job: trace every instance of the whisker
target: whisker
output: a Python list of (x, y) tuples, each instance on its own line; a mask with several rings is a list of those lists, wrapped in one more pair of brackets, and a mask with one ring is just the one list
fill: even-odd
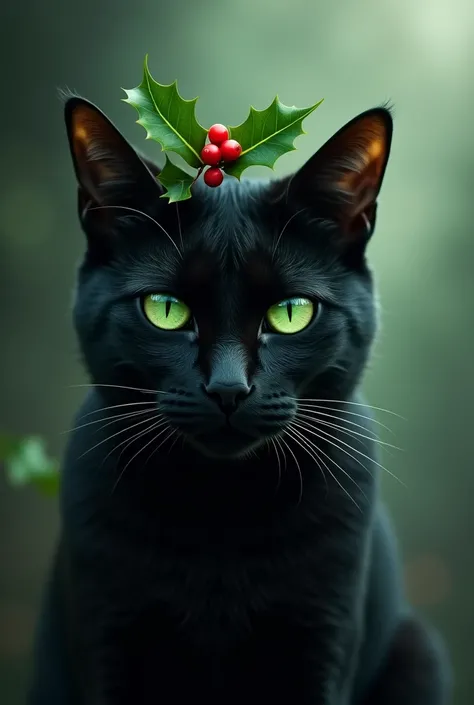
[[(318, 431), (325, 435), (322, 436), (314, 430), (314, 428), (306, 421), (300, 421), (301, 424), (305, 426), (305, 430), (309, 433), (329, 443), (342, 452), (346, 453), (350, 457), (351, 457), (368, 472), (370, 471), (362, 464), (360, 460), (334, 442), (335, 440), (357, 453), (379, 467), (390, 475), (406, 488), (406, 485), (394, 474), (374, 459), (360, 451), (344, 441), (330, 434), (326, 431), (318, 427)], [(328, 439), (334, 439), (331, 441)]]
[(328, 426), (332, 428), (341, 430), (342, 432), (355, 437), (360, 437), (371, 441), (380, 445), (400, 451), (402, 451), (402, 449), (392, 444), (383, 441), (374, 436), (374, 437), (366, 435), (354, 430), (345, 428), (346, 427), (330, 422), (326, 421), (317, 417), (313, 417), (306, 414), (298, 414), (298, 418), (308, 419), (323, 425)]
[[(318, 456), (313, 454), (315, 450), (314, 445), (312, 447), (309, 442), (305, 437), (301, 437), (301, 433), (299, 437), (293, 437), (293, 439), (305, 452), (309, 454), (311, 458), (315, 461), (322, 475), (325, 482), (326, 487), (326, 491), (328, 491), (328, 486), (327, 479), (319, 461), (320, 460)], [(294, 433), (296, 430), (292, 424), (289, 425)], [(305, 446), (310, 446), (310, 451), (309, 449)]]
[[(280, 435), (280, 441), (286, 446), (293, 458), (295, 462), (298, 471), (300, 482), (300, 490), (298, 502), (298, 506), (301, 503), (303, 491), (303, 480), (300, 466), (298, 461), (296, 457), (288, 443), (284, 437)], [(285, 429), (284, 433), (288, 433)]]
[(126, 413), (110, 416), (103, 418), (93, 420), (77, 426), (62, 432), (61, 432), (60, 436), (69, 433), (74, 432), (80, 429), (91, 425), (100, 423), (104, 421), (108, 421), (111, 419), (110, 423), (107, 423), (100, 427), (98, 430), (102, 429), (113, 423), (123, 419), (145, 414), (150, 413), (154, 410), (152, 409), (141, 410), (131, 411)]
[(183, 241), (182, 232), (181, 221), (179, 213), (179, 206), (178, 202), (175, 202), (176, 208), (176, 213), (178, 228), (181, 250), (181, 255), (184, 248)]
[(147, 405), (152, 409), (156, 409), (156, 404), (154, 399), (149, 401), (131, 402), (121, 404), (117, 404), (99, 408), (89, 412), (83, 414), (83, 417), (89, 416), (95, 414), (102, 412), (100, 411), (115, 409), (132, 406), (136, 406)]
[(124, 429), (123, 429), (100, 441), (96, 444), (80, 455), (78, 459), (80, 459), (90, 452), (104, 443), (109, 441), (119, 435), (123, 433), (131, 430), (131, 429), (150, 421), (147, 417), (146, 419), (142, 420), (131, 426), (128, 426)]
[(103, 206), (98, 206), (90, 208), (89, 211), (92, 211), (102, 209), (119, 209), (126, 210), (144, 217), (148, 219), (156, 225), (165, 234), (172, 244), (182, 259), (183, 256), (181, 252), (171, 236), (161, 224), (152, 217), (146, 213), (140, 210), (130, 207), (118, 205), (105, 205)]
[[(176, 433), (175, 439), (173, 441), (168, 450), (168, 455), (169, 455), (172, 449), (182, 434), (181, 433), (178, 429), (174, 429)], [(148, 463), (148, 460), (147, 461)]]
[(159, 394), (166, 394), (168, 393), (163, 391), (157, 390), (153, 390), (135, 387), (120, 385), (110, 384), (88, 383), (82, 383), (84, 384), (69, 385), (68, 389), (69, 388), (85, 388), (83, 387), (92, 388), (112, 388), (136, 391), (144, 393)]
[(404, 421), (407, 421), (407, 419), (395, 412), (381, 407), (373, 406), (369, 404), (361, 402), (354, 402), (346, 400), (336, 399), (317, 399), (302, 397), (303, 398), (292, 397), (288, 397), (292, 400), (298, 402), (307, 402), (328, 403), (335, 404), (333, 403), (348, 404), (355, 406), (360, 406), (379, 411), (392, 415)]
[(290, 216), (281, 230), (278, 236), (275, 244), (272, 250), (272, 260), (274, 257), (277, 249), (281, 239), (288, 226), (294, 218), (295, 218), (301, 213), (305, 210), (307, 210), (306, 206)]
[(128, 461), (120, 473), (118, 478), (115, 483), (112, 490), (112, 495), (115, 490), (124, 474), (126, 470), (137, 456), (147, 447), (153, 442), (168, 429), (169, 429), (169, 425), (168, 425), (163, 429), (155, 436), (138, 450)]
[(270, 438), (269, 440), (275, 451), (275, 454), (277, 458), (278, 468), (278, 480), (275, 492), (278, 492), (279, 489), (281, 484), (281, 467), (280, 458), (277, 445), (276, 444), (274, 439)]
[(286, 472), (287, 468), (287, 460), (284, 448), (281, 444), (281, 440), (279, 436), (278, 435), (273, 437), (273, 439), (278, 445), (282, 453), (284, 461), (284, 472)]
[[(168, 454), (178, 438), (182, 435), (184, 439), (184, 434), (180, 434), (180, 432), (172, 428), (170, 434), (163, 439), (163, 440), (157, 447), (152, 450), (144, 464), (147, 465), (151, 458), (168, 439), (172, 437), (173, 433), (177, 432), (177, 435), (173, 443), (168, 452)], [(153, 439), (156, 440), (161, 434), (160, 434)], [(168, 423), (168, 429), (171, 428)], [(164, 429), (165, 432), (167, 429)]]
[(150, 431), (166, 423), (165, 419), (161, 418), (162, 415), (157, 415), (150, 419), (150, 426), (137, 432), (138, 433), (133, 434), (131, 438), (126, 438), (111, 449), (104, 458), (101, 464), (101, 468), (106, 461), (119, 447), (123, 446), (117, 459), (116, 464), (118, 465), (122, 456), (127, 449), (136, 440), (145, 435)]
[(349, 420), (347, 419), (340, 419), (342, 417), (320, 411), (318, 409), (324, 409), (328, 411), (332, 411), (362, 418), (372, 422), (383, 428), (393, 435), (395, 435), (392, 429), (385, 425), (377, 419), (355, 412), (319, 405), (302, 404), (298, 403), (298, 408), (308, 412), (313, 412), (319, 415), (338, 420), (344, 421), (344, 423), (350, 424), (367, 430), (365, 426)]
[[(341, 467), (338, 463), (315, 444), (308, 439), (306, 439), (314, 448), (317, 453), (321, 453), (329, 460), (357, 487), (359, 491), (368, 502), (368, 499), (366, 495), (355, 480), (348, 472)], [(361, 508), (347, 490), (332, 472), (325, 462), (324, 464), (328, 471), (335, 481), (361, 512), (363, 512)], [(298, 431), (293, 424), (289, 424), (292, 426), (294, 432), (299, 434), (304, 437), (301, 431)], [(324, 462), (321, 457), (321, 462)]]

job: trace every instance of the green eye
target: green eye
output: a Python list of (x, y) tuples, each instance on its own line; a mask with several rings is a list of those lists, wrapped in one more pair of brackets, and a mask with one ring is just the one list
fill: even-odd
[(266, 318), (273, 331), (283, 334), (291, 334), (299, 332), (306, 328), (312, 320), (314, 311), (314, 306), (312, 302), (305, 298), (294, 298), (282, 301), (274, 305), (267, 311)]
[(166, 330), (176, 330), (181, 328), (187, 324), (191, 317), (191, 312), (188, 306), (183, 302), (169, 295), (161, 294), (153, 294), (145, 296), (143, 303), (143, 308), (146, 316), (151, 323), (158, 328)]

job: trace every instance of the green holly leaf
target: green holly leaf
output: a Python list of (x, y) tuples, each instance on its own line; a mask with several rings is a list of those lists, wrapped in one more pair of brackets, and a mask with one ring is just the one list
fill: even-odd
[(230, 136), (239, 142), (242, 148), (242, 152), (240, 156), (234, 163), (226, 166), (225, 172), (239, 179), (243, 171), (251, 166), (262, 165), (273, 169), (277, 159), (286, 153), (295, 150), (294, 143), (295, 138), (305, 133), (302, 127), (303, 120), (311, 114), (323, 101), (317, 103), (307, 108), (300, 109), (283, 105), (277, 96), (269, 107), (263, 110), (257, 110), (251, 106), (248, 117), (241, 125), (230, 128)]
[(23, 438), (11, 436), (6, 434), (0, 434), (0, 462), (4, 463), (9, 482), (15, 486), (24, 486), (32, 483), (43, 493), (49, 495), (55, 495), (59, 487), (59, 468), (58, 463), (47, 455), (44, 442), (40, 437), (32, 436)]
[(166, 163), (159, 175), (158, 179), (163, 186), (168, 190), (162, 197), (167, 197), (170, 203), (181, 201), (191, 198), (191, 187), (196, 177), (189, 174), (173, 163), (166, 154)]
[(177, 152), (191, 167), (198, 167), (202, 165), (200, 153), (205, 143), (207, 132), (198, 122), (195, 116), (195, 107), (197, 99), (185, 100), (179, 94), (176, 81), (168, 85), (161, 85), (153, 79), (148, 68), (148, 57), (145, 57), (143, 80), (139, 86), (130, 90), (124, 89), (128, 97), (123, 101), (135, 107), (139, 115), (138, 123), (144, 127), (147, 133), (147, 139), (152, 139), (160, 143), (163, 150)]

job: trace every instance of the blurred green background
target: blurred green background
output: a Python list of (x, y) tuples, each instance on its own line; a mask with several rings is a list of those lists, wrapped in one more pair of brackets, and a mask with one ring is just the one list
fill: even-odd
[[(75, 269), (84, 247), (76, 221), (76, 193), (56, 88), (67, 86), (99, 104), (129, 139), (151, 156), (160, 154), (159, 146), (145, 141), (134, 111), (121, 101), (121, 86), (130, 88), (140, 82), (144, 53), (149, 52), (151, 73), (163, 84), (177, 78), (184, 98), (200, 95), (198, 117), (205, 126), (217, 121), (235, 125), (244, 119), (250, 103), (265, 108), (277, 92), (284, 103), (305, 106), (324, 96), (325, 104), (304, 123), (309, 134), (299, 139), (297, 151), (280, 159), (276, 169), (281, 175), (300, 165), (334, 132), (357, 113), (389, 99), (395, 103), (395, 133), (392, 155), (381, 196), (377, 231), (369, 253), (379, 279), (383, 324), (365, 386), (371, 403), (403, 414), (405, 423), (380, 412), (379, 419), (393, 427), (404, 453), (385, 454), (384, 463), (405, 485), (387, 475), (382, 486), (398, 527), (409, 592), (414, 603), (439, 627), (449, 643), (456, 674), (455, 705), (471, 705), (474, 700), (473, 642), (474, 540), (472, 434), (474, 386), (472, 363), (474, 291), (474, 238), (472, 234), (472, 177), (474, 154), (472, 67), (474, 63), (474, 6), (471, 0), (331, 0), (324, 2), (268, 0), (238, 2), (127, 0), (25, 0), (15, 3), (5, 0), (0, 12), (2, 82), (0, 120), (0, 370), (0, 431), (43, 434), (53, 455), (59, 456), (83, 391), (69, 387), (84, 380), (69, 316)], [(58, 526), (56, 502), (29, 489), (13, 490), (0, 477), (0, 702), (5, 705), (24, 703), (32, 634), (40, 595)]]

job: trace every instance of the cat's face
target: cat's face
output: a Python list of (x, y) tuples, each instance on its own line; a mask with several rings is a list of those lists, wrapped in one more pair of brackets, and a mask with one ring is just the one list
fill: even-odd
[(88, 241), (87, 255), (80, 272), (74, 318), (85, 360), (95, 383), (138, 386), (156, 392), (156, 403), (166, 420), (202, 453), (219, 457), (239, 457), (283, 432), (295, 417), (297, 400), (303, 397), (337, 399), (349, 394), (360, 379), (376, 329), (371, 277), (365, 263), (364, 250), (375, 223), (376, 201), (389, 153), (392, 121), (387, 110), (379, 109), (365, 113), (340, 131), (292, 178), (270, 183), (229, 180), (216, 190), (196, 183), (192, 199), (175, 205), (164, 200), (155, 177), (159, 169), (141, 160), (105, 117), (92, 105), (80, 99), (70, 99), (66, 107), (66, 118), (79, 189), (80, 218)]

